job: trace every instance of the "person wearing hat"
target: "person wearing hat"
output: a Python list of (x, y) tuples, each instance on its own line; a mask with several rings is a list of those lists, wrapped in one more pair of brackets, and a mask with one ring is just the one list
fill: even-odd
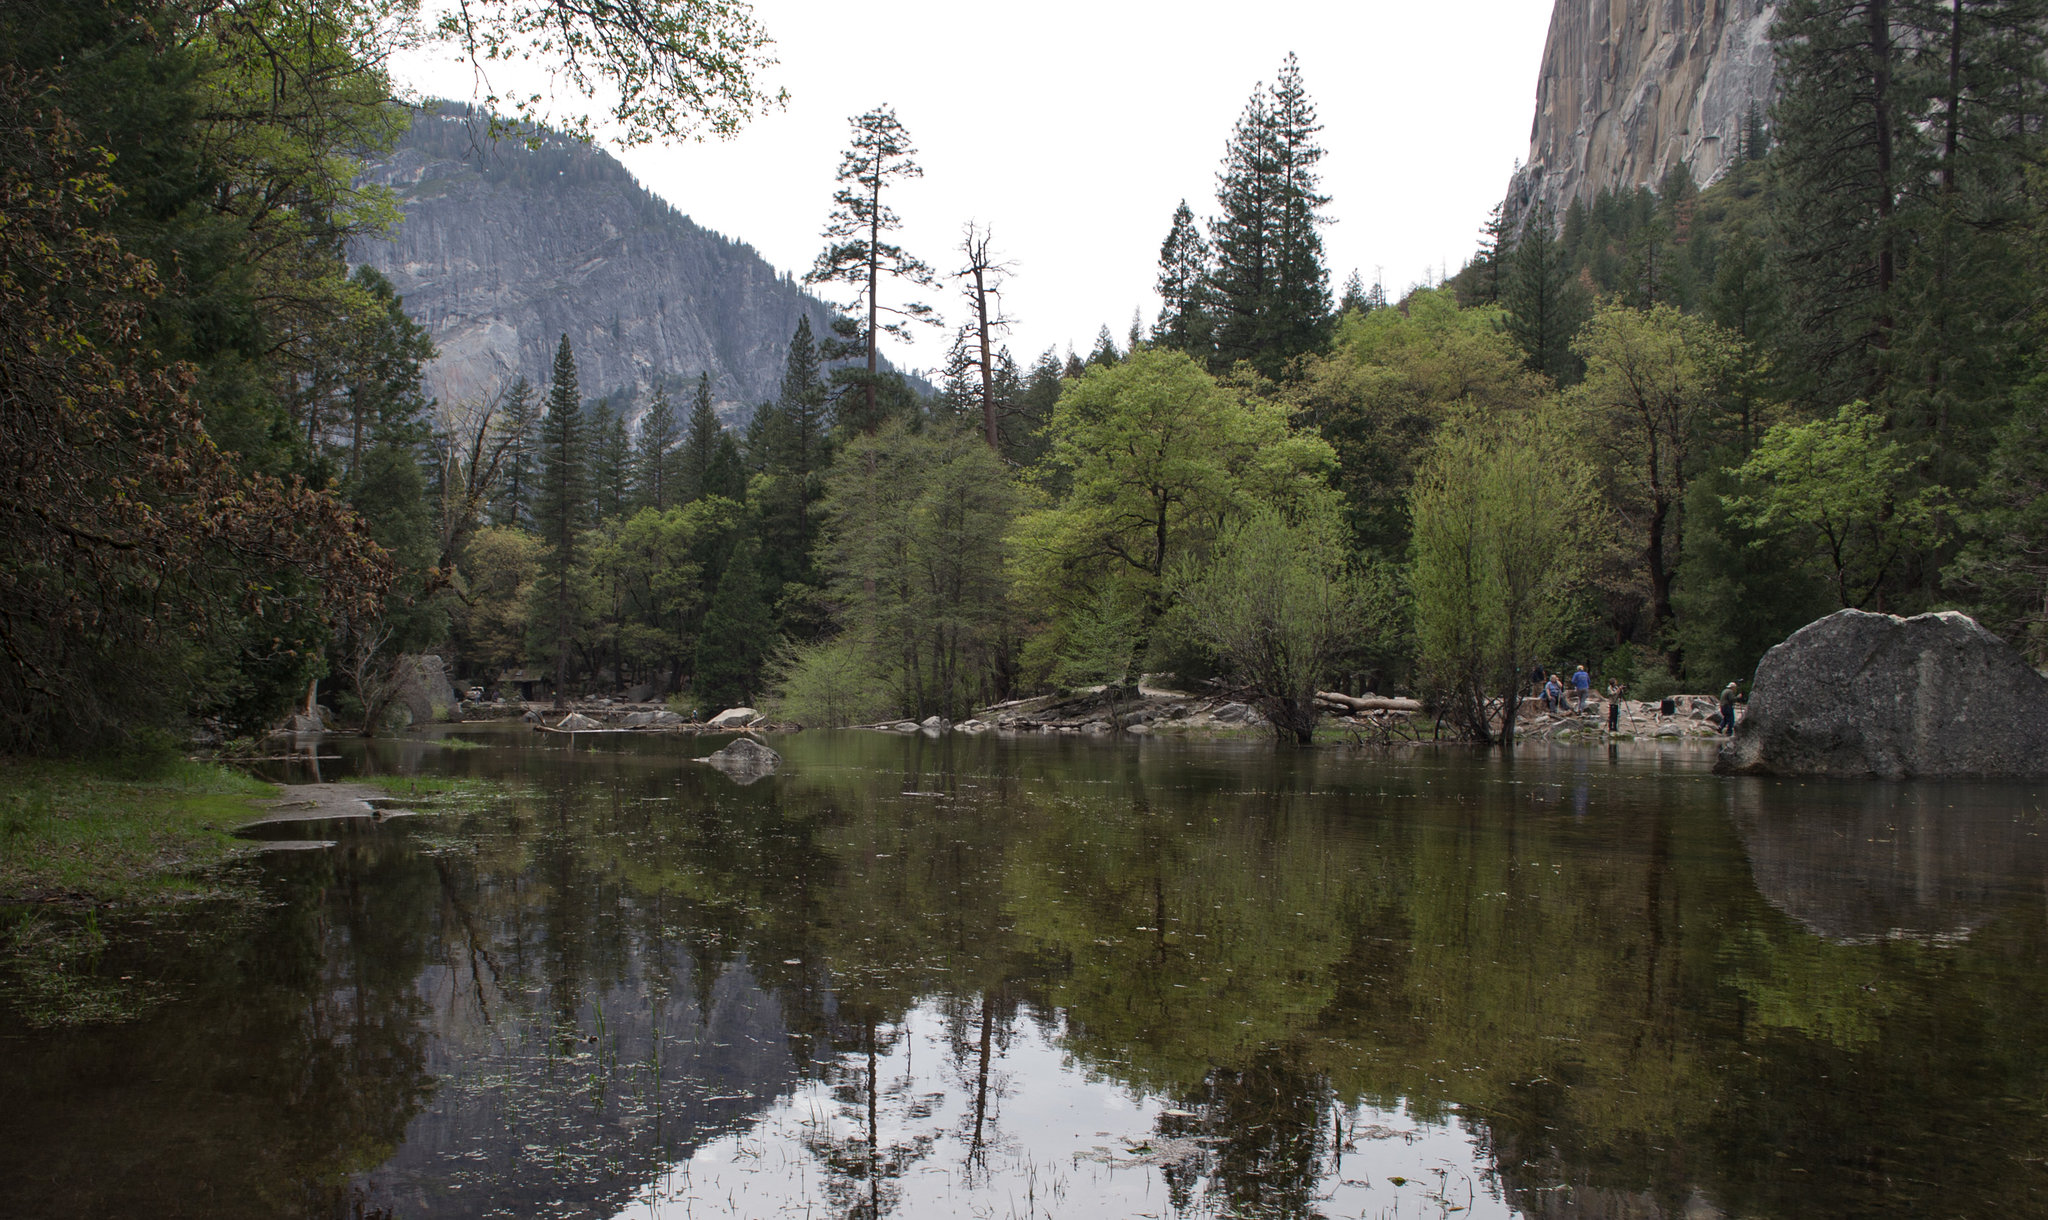
[(1721, 731), (1724, 735), (1732, 736), (1734, 732), (1735, 716), (1735, 706), (1739, 693), (1738, 683), (1733, 680), (1721, 691), (1720, 700)]

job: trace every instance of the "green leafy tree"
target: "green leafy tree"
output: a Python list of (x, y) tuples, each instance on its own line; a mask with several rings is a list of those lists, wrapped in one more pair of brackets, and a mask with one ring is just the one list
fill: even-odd
[(841, 640), (860, 640), (872, 672), (881, 675), (897, 709), (921, 719), (934, 714), (956, 719), (1004, 695), (1015, 628), (1006, 569), (1006, 539), (1021, 498), (999, 455), (967, 427), (931, 427), (915, 434), (897, 422), (876, 435), (851, 442), (830, 476), (825, 506), (830, 524), (822, 551), (840, 613)]
[(932, 268), (883, 236), (901, 229), (900, 217), (881, 199), (884, 187), (922, 176), (910, 138), (890, 107), (881, 107), (850, 120), (853, 136), (839, 168), (832, 209), (823, 235), (829, 243), (805, 278), (807, 285), (847, 284), (857, 291), (849, 310), (865, 313), (865, 326), (857, 338), (865, 353), (865, 381), (860, 390), (864, 405), (860, 430), (872, 430), (880, 420), (878, 339), (883, 332), (906, 340), (908, 323), (942, 324), (930, 306), (919, 302), (882, 305), (879, 282), (884, 275), (924, 288), (937, 287)]
[(1833, 418), (1775, 425), (1737, 473), (1746, 489), (1726, 498), (1731, 517), (1760, 535), (1787, 537), (1822, 576), (1840, 607), (1883, 607), (1916, 556), (1940, 539), (1939, 490), (1918, 482), (1904, 446), (1886, 438), (1883, 420), (1859, 401), (1843, 406)]
[[(1330, 496), (1325, 479), (1334, 455), (1319, 437), (1291, 429), (1285, 409), (1275, 403), (1231, 393), (1184, 354), (1161, 348), (1145, 348), (1117, 366), (1098, 368), (1067, 384), (1053, 414), (1050, 450), (1037, 475), (1042, 485), (1062, 489), (1058, 501), (1025, 514), (1018, 527), (1018, 566), (1026, 602), (1063, 621), (1095, 604), (1104, 585), (1119, 586), (1121, 603), (1142, 607), (1135, 643), (1140, 659), (1148, 650), (1151, 630), (1165, 607), (1163, 575), (1182, 554), (1205, 551), (1222, 527), (1260, 503), (1291, 510)], [(1035, 645), (1048, 658), (1065, 646), (1058, 621)]]
[(1462, 412), (1442, 427), (1416, 475), (1412, 491), (1413, 536), (1410, 575), (1415, 629), (1423, 678), (1450, 715), (1481, 741), (1512, 744), (1515, 715), (1531, 661), (1557, 646), (1574, 615), (1574, 594), (1590, 565), (1592, 548), (1602, 531), (1597, 490), (1568, 433), (1547, 409), (1500, 416)]
[(1586, 368), (1585, 378), (1567, 397), (1579, 413), (1583, 452), (1594, 458), (1608, 501), (1627, 531), (1627, 548), (1639, 554), (1639, 570), (1647, 583), (1654, 641), (1666, 648), (1672, 675), (1684, 672), (1674, 625), (1673, 591), (1683, 553), (1688, 490), (1716, 439), (1725, 405), (1747, 361), (1738, 339), (1709, 322), (1662, 304), (1643, 310), (1612, 304), (1595, 313), (1572, 346)]
[(1363, 637), (1386, 634), (1394, 614), (1390, 581), (1361, 581), (1349, 562), (1341, 520), (1332, 512), (1291, 525), (1274, 510), (1261, 508), (1225, 529), (1208, 564), (1181, 563), (1175, 574), (1174, 628), (1220, 661), (1257, 694), (1258, 705), (1283, 741), (1310, 743), (1318, 716), (1315, 695), (1340, 658), (1359, 649)]
[(1403, 309), (1379, 309), (1342, 316), (1330, 354), (1305, 360), (1298, 378), (1283, 391), (1299, 422), (1311, 425), (1334, 449), (1338, 461), (1336, 486), (1343, 496), (1355, 546), (1386, 563), (1403, 563), (1409, 551), (1408, 491), (1416, 464), (1444, 417), (1463, 405), (1500, 414), (1535, 403), (1543, 390), (1540, 378), (1526, 368), (1521, 353), (1504, 331), (1498, 307), (1459, 308), (1454, 290), (1440, 288), (1412, 293)]

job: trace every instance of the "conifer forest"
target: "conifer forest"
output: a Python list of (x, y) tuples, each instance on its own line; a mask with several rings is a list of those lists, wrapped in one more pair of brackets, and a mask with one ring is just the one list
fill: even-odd
[[(1705, 184), (1680, 163), (1657, 184), (1493, 214), (1456, 273), (1412, 286), (1369, 284), (1326, 263), (1322, 128), (1310, 82), (1290, 56), (1244, 102), (1206, 196), (1159, 216), (1158, 313), (1064, 350), (1011, 351), (995, 235), (971, 225), (952, 250), (900, 245), (897, 188), (935, 165), (887, 105), (851, 117), (806, 285), (836, 306), (830, 327), (796, 326), (778, 393), (726, 427), (706, 369), (663, 368), (639, 397), (584, 383), (566, 334), (543, 383), (521, 377), (466, 401), (429, 400), (421, 376), (435, 348), (384, 277), (347, 261), (348, 242), (399, 220), (390, 195), (357, 175), (413, 121), (382, 67), (392, 37), (452, 39), (480, 56), (554, 34), (633, 140), (736, 131), (773, 103), (759, 71), (765, 35), (743, 6), (484, 4), (465, 28), (392, 0), (15, 0), (0, 10), (0, 649), (0, 750), (21, 755), (257, 734), (315, 700), (366, 733), (388, 729), (409, 656), (442, 656), (460, 689), (519, 678), (559, 697), (642, 690), (702, 716), (746, 704), (808, 728), (972, 712), (1021, 694), (1168, 674), (1253, 691), (1285, 740), (1310, 740), (1318, 689), (1409, 695), (1476, 740), (1503, 734), (1488, 708), (1533, 692), (1530, 667), (1583, 661), (1642, 698), (1747, 679), (1765, 649), (1832, 609), (1965, 610), (2040, 664), (2048, 663), (2047, 85), (2041, 0), (1789, 0), (1776, 19), (1777, 101), (1750, 114), (1732, 161)], [(890, 365), (893, 339), (921, 327), (955, 337), (930, 385)], [(531, 117), (509, 98), (483, 138), (517, 139)]]

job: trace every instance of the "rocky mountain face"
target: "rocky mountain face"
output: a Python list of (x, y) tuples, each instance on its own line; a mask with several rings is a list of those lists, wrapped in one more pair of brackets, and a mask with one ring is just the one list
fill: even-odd
[(585, 397), (633, 391), (635, 418), (656, 379), (666, 380), (678, 398), (708, 370), (722, 419), (738, 427), (757, 403), (775, 397), (797, 318), (808, 313), (817, 334), (827, 334), (830, 310), (744, 244), (710, 232), (642, 188), (622, 165), (601, 150), (549, 134), (535, 150), (516, 140), (495, 141), (453, 107), (441, 115), (421, 115), (395, 150), (366, 166), (365, 177), (394, 190), (405, 218), (386, 238), (360, 241), (349, 253), (391, 278), (409, 314), (426, 327), (441, 353), (427, 371), (427, 390), (446, 402), (488, 396), (520, 374), (544, 388), (561, 335), (569, 335)]
[(1511, 181), (1504, 211), (1518, 225), (1540, 202), (1561, 213), (1573, 198), (1589, 198), (1602, 189), (1655, 185), (1675, 163), (1688, 163), (1697, 182), (1704, 186), (1734, 159), (1742, 127), (1754, 106), (1766, 112), (1774, 96), (1775, 70), (1769, 34), (1778, 6), (1775, 0), (1556, 0), (1542, 61), (1529, 157)]

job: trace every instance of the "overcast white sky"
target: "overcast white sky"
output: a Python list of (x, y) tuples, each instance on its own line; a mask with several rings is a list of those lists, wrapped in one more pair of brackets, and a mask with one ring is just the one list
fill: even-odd
[[(1050, 346), (1087, 351), (1105, 322), (1121, 345), (1135, 307), (1149, 326), (1159, 307), (1153, 284), (1158, 250), (1182, 197), (1202, 219), (1215, 212), (1215, 175), (1232, 125), (1257, 82), (1270, 80), (1292, 50), (1324, 126), (1325, 243), (1334, 294), (1355, 266), (1369, 286), (1377, 270), (1390, 295), (1463, 264), (1519, 157), (1525, 156), (1550, 5), (1544, 0), (1373, 0), (1317, 4), (1043, 0), (1015, 5), (906, 0), (881, 5), (809, 0), (757, 0), (754, 13), (778, 43), (767, 83), (788, 89), (788, 109), (757, 120), (732, 141), (638, 148), (618, 154), (644, 184), (702, 225), (752, 245), (779, 269), (802, 274), (817, 255), (849, 116), (888, 103), (915, 140), (925, 175), (896, 192), (902, 244), (943, 273), (957, 269), (961, 227), (971, 219), (993, 229), (997, 251), (1016, 265), (1005, 303), (1017, 323), (1007, 342), (1022, 365)], [(905, 368), (932, 369), (942, 363), (950, 332), (933, 331), (890, 356)], [(398, 64), (400, 77), (423, 92), (445, 96), (467, 73)], [(952, 285), (935, 303), (954, 324), (965, 311)]]

